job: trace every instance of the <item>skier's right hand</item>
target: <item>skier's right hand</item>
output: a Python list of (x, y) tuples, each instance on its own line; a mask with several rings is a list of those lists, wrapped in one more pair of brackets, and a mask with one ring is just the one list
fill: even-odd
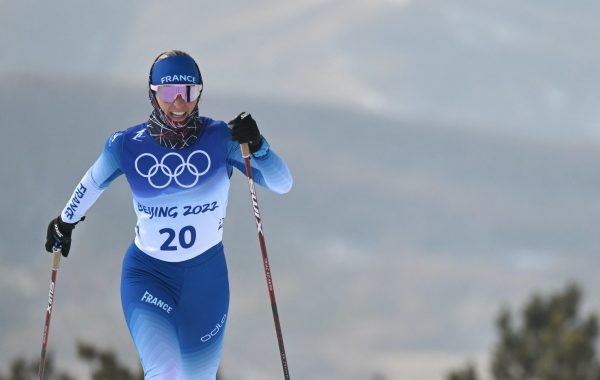
[(58, 217), (50, 221), (47, 230), (47, 234), (45, 246), (46, 251), (52, 252), (54, 246), (61, 250), (62, 256), (67, 257), (69, 253), (71, 244), (71, 237), (72, 231), (77, 223), (69, 223), (63, 222), (59, 215)]

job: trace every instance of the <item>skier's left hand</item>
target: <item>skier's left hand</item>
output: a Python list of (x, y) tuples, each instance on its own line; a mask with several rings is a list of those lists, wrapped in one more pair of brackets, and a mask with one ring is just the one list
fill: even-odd
[(228, 123), (231, 129), (231, 134), (232, 140), (237, 141), (241, 144), (244, 143), (249, 143), (250, 152), (253, 153), (259, 150), (262, 142), (262, 138), (256, 122), (248, 112), (242, 112), (234, 119)]

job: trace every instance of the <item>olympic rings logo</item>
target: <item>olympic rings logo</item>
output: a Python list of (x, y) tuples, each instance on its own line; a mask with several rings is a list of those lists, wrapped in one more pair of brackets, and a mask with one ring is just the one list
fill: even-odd
[[(138, 174), (147, 179), (150, 185), (157, 189), (163, 189), (170, 185), (173, 180), (180, 186), (184, 188), (190, 188), (196, 185), (201, 177), (209, 171), (211, 164), (210, 156), (204, 150), (196, 150), (185, 159), (179, 154), (175, 152), (170, 152), (163, 156), (160, 160), (151, 153), (144, 153), (137, 157), (135, 161), (135, 168)], [(206, 168), (202, 171), (192, 162), (192, 158), (197, 155), (206, 156)], [(171, 166), (167, 165), (167, 161), (172, 164), (174, 160), (176, 165), (173, 170)], [(189, 181), (192, 177), (194, 181)]]

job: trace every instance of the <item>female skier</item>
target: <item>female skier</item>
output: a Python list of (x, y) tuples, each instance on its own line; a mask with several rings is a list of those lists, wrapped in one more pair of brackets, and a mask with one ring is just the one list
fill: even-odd
[(102, 193), (116, 177), (124, 174), (131, 189), (137, 221), (134, 240), (125, 253), (121, 281), (121, 300), (125, 318), (143, 367), (145, 379), (188, 379), (215, 380), (220, 360), (229, 302), (228, 276), (222, 241), (230, 180), (234, 167), (245, 173), (244, 162), (240, 152), (240, 143), (248, 143), (253, 157), (251, 161), (254, 174), (254, 181), (276, 193), (288, 193), (292, 184), (292, 177), (284, 161), (272, 150), (249, 113), (241, 113), (228, 124), (199, 115), (198, 105), (203, 87), (202, 77), (194, 58), (183, 52), (174, 50), (160, 54), (151, 66), (149, 77), (149, 95), (153, 110), (148, 121), (111, 135), (106, 142), (102, 153), (80, 181), (60, 215), (49, 223), (45, 247), (48, 252), (58, 246), (65, 258), (69, 254), (72, 230)]

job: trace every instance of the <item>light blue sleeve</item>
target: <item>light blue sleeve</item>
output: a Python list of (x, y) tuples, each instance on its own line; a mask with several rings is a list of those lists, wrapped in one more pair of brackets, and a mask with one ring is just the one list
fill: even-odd
[(108, 139), (100, 156), (92, 166), (90, 169), (90, 173), (92, 180), (96, 183), (98, 187), (104, 189), (117, 177), (123, 173), (121, 169), (120, 160), (123, 141), (123, 132), (116, 132)]
[(117, 132), (108, 139), (100, 156), (88, 170), (78, 184), (72, 194), (61, 214), (63, 222), (72, 223), (78, 222), (95, 202), (112, 181), (122, 173), (120, 166), (120, 155), (122, 143), (121, 133)]
[[(252, 169), (254, 182), (276, 193), (283, 194), (289, 192), (293, 183), (293, 178), (284, 160), (273, 151), (263, 136), (261, 147), (257, 152), (253, 153), (250, 162)], [(234, 141), (228, 141), (228, 162), (246, 175), (244, 160), (241, 155), (240, 144)]]

